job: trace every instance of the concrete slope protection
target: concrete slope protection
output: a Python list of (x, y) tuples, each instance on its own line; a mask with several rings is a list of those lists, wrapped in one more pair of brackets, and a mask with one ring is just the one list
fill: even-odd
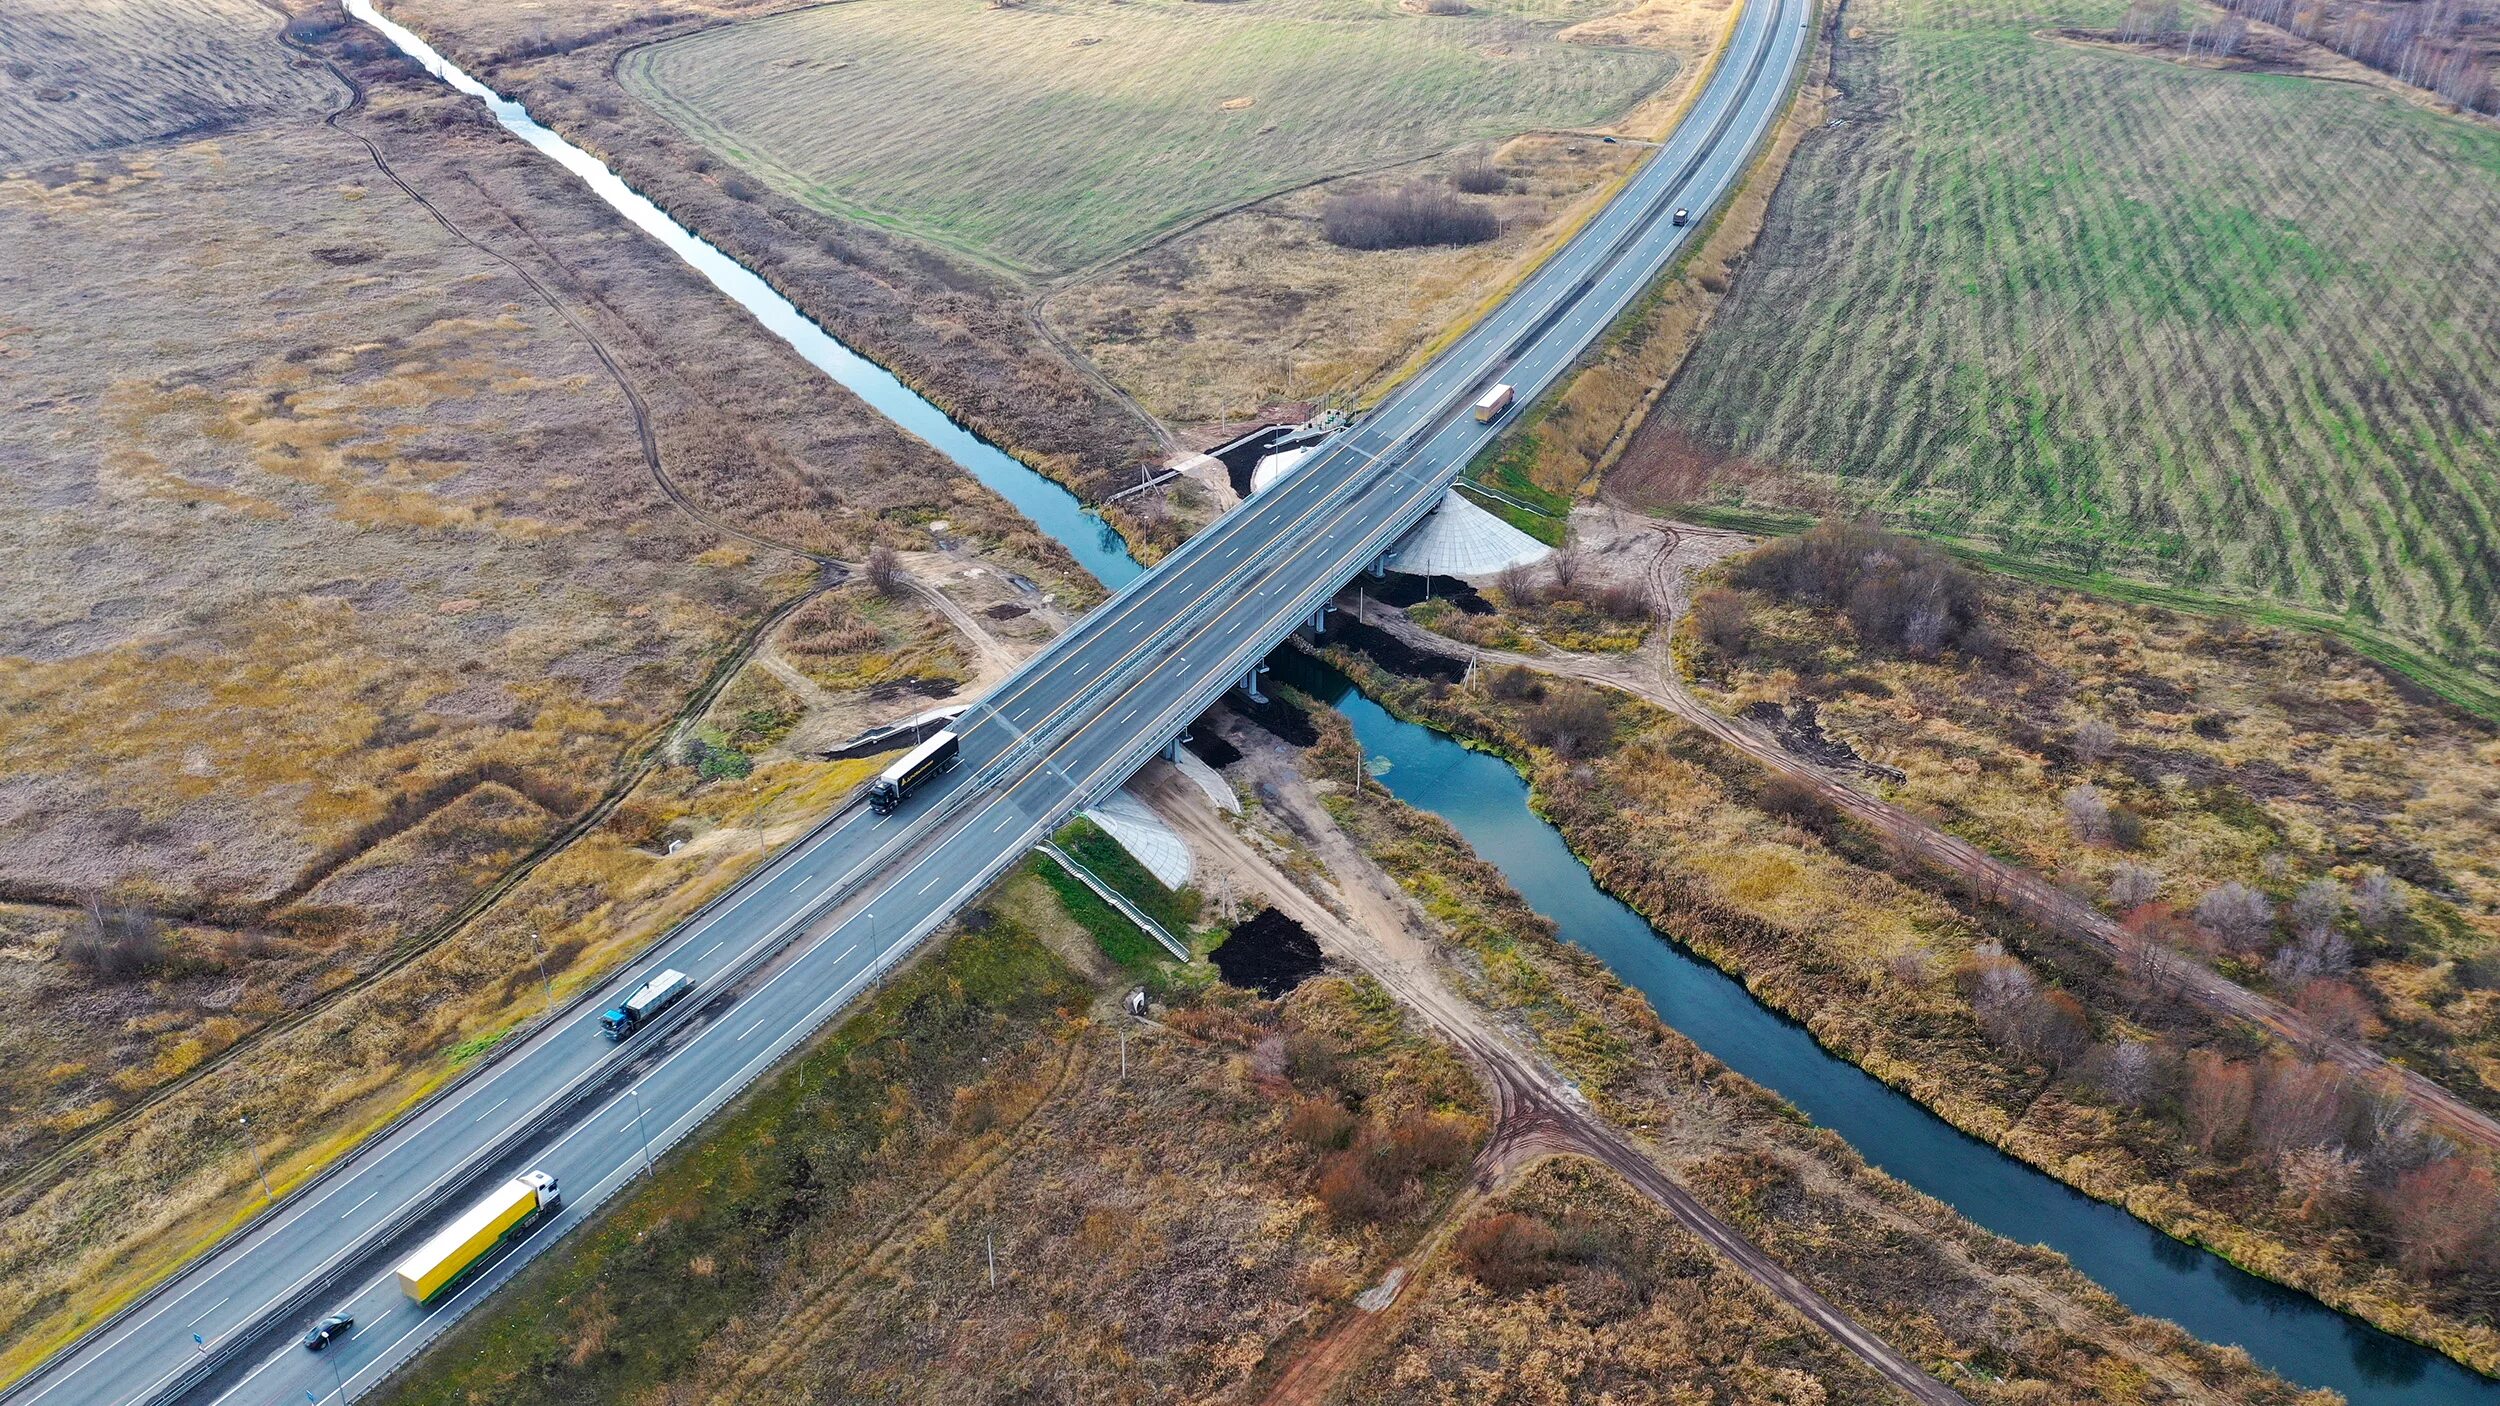
[[(819, 826), (652, 955), (497, 1056), (489, 1066), (352, 1155), (341, 1166), (4, 1394), (8, 1403), (336, 1400), (370, 1388), (785, 1054), (1075, 811), (1109, 793), (1428, 512), (1497, 429), (1467, 413), (1483, 386), (1507, 380), (1525, 401), (1554, 380), (1664, 271), (1688, 233), (1667, 217), (1677, 205), (1706, 210), (1732, 188), (1779, 114), (1809, 37), (1810, 0), (1752, 0), (1726, 56), (1682, 124), (1610, 205), (1504, 303), (1286, 483), (1232, 512), (1118, 592), (959, 719), (964, 762), (886, 818), (855, 808)], [(406, 1302), (390, 1278), (392, 1262), (497, 1180), (535, 1167), (563, 1181), (565, 1209), (425, 1310)], [(618, 1048), (595, 1029), (596, 1013), (662, 965), (691, 974), (698, 994)], [(357, 1329), (319, 1355), (294, 1346), (294, 1330), (329, 1310), (355, 1313)]]

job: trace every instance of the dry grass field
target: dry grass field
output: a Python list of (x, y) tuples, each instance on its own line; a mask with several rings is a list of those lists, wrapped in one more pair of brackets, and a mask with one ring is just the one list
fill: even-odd
[[(458, 1327), (379, 1399), (395, 1404), (586, 1403), (622, 1400), (855, 1401), (1212, 1401), (1233, 1398), (1270, 1358), (1370, 1282), (1448, 1199), (1483, 1124), (1480, 1092), (1450, 1052), (1416, 1030), (1376, 988), (1321, 979), (1275, 1005), (1226, 989), (1176, 995), (1154, 1024), (1130, 1028), (1123, 1079), (1118, 1033), (1100, 1018), (1111, 975), (1089, 922), (1121, 921), (1104, 909), (1078, 916), (1028, 867), (1001, 883), (953, 936), (595, 1223), (527, 1270), (522, 1283)], [(1343, 1135), (1398, 1140), (1435, 1148), (1370, 1215), (1335, 1215), (1312, 1193)]]
[(0, 16), (0, 171), (16, 170), (170, 138), (201, 135), (262, 119), (317, 111), (337, 99), (336, 88), (316, 65), (294, 62), (269, 42), (274, 16), (254, 0), (15, 0)]
[[(623, 960), (802, 821), (845, 798), (867, 765), (768, 761), (743, 780), (660, 763), (662, 738), (776, 604), (819, 584), (809, 552), (857, 562), (878, 545), (925, 550), (941, 517), (950, 551), (1074, 601), (1092, 585), (1002, 503), (795, 358), (561, 174), (353, 29), (310, 30), (366, 97), (332, 128), (351, 88), (281, 43), (268, 9), (136, 0), (12, 34), (8, 61), (65, 73), (108, 52), (137, 76), (183, 81), (179, 46), (227, 56), (235, 90), (312, 94), (280, 112), (234, 111), (203, 136), (187, 89), (120, 99), (128, 123), (54, 136), (101, 146), (0, 168), (0, 459), (12, 491), (0, 514), (0, 997), (44, 1018), (0, 1023), (0, 1378), (250, 1210), (234, 1118), (249, 1113), (281, 1182), (307, 1175), (538, 1008), (535, 984), (508, 981), (537, 928), (560, 990)], [(0, 131), (24, 133), (31, 89), (0, 81)], [(662, 476), (645, 457), (621, 377), (647, 408)], [(944, 622), (914, 621), (916, 647), (942, 663)], [(541, 850), (609, 801), (616, 807), (560, 853)], [(460, 922), (527, 860), (537, 866), (498, 904)], [(417, 196), (395, 183), (354, 135), (370, 136)], [(698, 839), (676, 862), (656, 852), (661, 836)]]
[[(1500, 211), (1502, 235), (1474, 246), (1355, 251), (1333, 245), (1322, 234), (1318, 213), (1340, 182), (1300, 190), (1218, 218), (1051, 293), (1045, 307), (1054, 326), (1152, 413), (1174, 424), (1212, 424), (1245, 419), (1267, 405), (1356, 397), (1545, 252), (1558, 222), (1597, 200), (1646, 153), (1645, 148), (1536, 133), (1503, 144), (1495, 164), (1509, 188), (1486, 199)], [(1444, 178), (1439, 170), (1410, 168), (1381, 182)]]
[(1089, 264), (1202, 212), (1319, 178), (1526, 130), (1601, 122), (1631, 106), (1673, 70), (1659, 52), (1559, 42), (1558, 30), (1610, 7), (1574, 0), (1478, 3), (1459, 15), (1426, 15), (1367, 0), (1261, 0), (1220, 6), (1176, 0), (1061, 0), (988, 8), (969, 0), (912, 4), (864, 0), (717, 28), (628, 52), (620, 72), (626, 88), (741, 168), (819, 209), (881, 224), (1020, 273), (1056, 272)]
[(2208, 70), (2082, 48), (2033, 32), (2045, 26), (2113, 27), (2119, 4), (1876, 0), (1852, 7), (1836, 62), (1838, 124), (1804, 143), (1731, 299), (1665, 399), (1666, 416), (1731, 464), (1692, 498), (1761, 508), (1872, 506), (1896, 524), (2059, 565), (2335, 613), (2489, 677), (2500, 672), (2500, 558), (2490, 547), (2500, 488), (2493, 418), (2500, 395), (2500, 343), (2488, 311), (2500, 293), (2489, 233), (2500, 213), (2500, 133), (2363, 85)]

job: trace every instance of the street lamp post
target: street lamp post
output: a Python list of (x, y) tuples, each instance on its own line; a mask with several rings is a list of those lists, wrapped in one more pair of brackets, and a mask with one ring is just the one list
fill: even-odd
[(638, 1089), (629, 1086), (626, 1092), (634, 1104), (633, 1126), (640, 1140), (645, 1159), (644, 1174), (648, 1175), (652, 1172), (654, 1164), (647, 1131), (644, 1126), (643, 1117), (643, 1108), (639, 1099)]
[(546, 955), (540, 930), (534, 926), (531, 930), (537, 965), (542, 979), (543, 1003), (545, 1009), (552, 1009), (552, 988), (546, 965)]
[(266, 1173), (265, 1158), (256, 1140), (250, 1132), (248, 1115), (240, 1115), (237, 1121), (247, 1142), (253, 1150), (259, 1179), (264, 1195), (264, 1200), (274, 1200)]

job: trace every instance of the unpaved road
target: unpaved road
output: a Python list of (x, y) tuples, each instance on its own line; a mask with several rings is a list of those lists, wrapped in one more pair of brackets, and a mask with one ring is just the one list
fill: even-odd
[[(1342, 914), (1298, 885), (1212, 807), (1202, 792), (1168, 768), (1153, 768), (1137, 784), (1155, 809), (1199, 851), (1255, 882), (1274, 905), (1308, 929), (1330, 952), (1357, 965), (1416, 1011), (1476, 1067), (1493, 1096), (1497, 1122), (1491, 1166), (1519, 1166), (1546, 1152), (1569, 1151), (1601, 1161), (1708, 1243), (1776, 1298), (1834, 1338), (1913, 1400), (1936, 1406), (1968, 1406), (1965, 1400), (1789, 1272), (1701, 1203), (1621, 1133), (1591, 1112), (1575, 1091), (1442, 981), (1431, 941), (1406, 896), (1335, 827), (1306, 819), (1300, 826), (1335, 882), (1331, 889), (1347, 910)], [(1288, 1369), (1267, 1399), (1279, 1403), (1323, 1400), (1330, 1379), (1359, 1360), (1356, 1344), (1331, 1333), (1307, 1360)]]
[[(1713, 711), (1681, 685), (1662, 649), (1655, 644), (1629, 656), (1607, 657), (1562, 652), (1528, 655), (1467, 646), (1413, 624), (1401, 611), (1356, 599), (1364, 621), (1417, 649), (1497, 665), (1515, 665), (1618, 690), (1660, 707), (1774, 772), (1812, 787), (1821, 799), (1901, 851), (1966, 884), (1971, 892), (2051, 931), (2099, 951), (2114, 962), (2123, 961), (2136, 940), (2111, 918), (2031, 871), (2013, 865), (1789, 753), (1762, 729)], [(2256, 1025), (2367, 1083), (2398, 1088), (2419, 1112), (2461, 1140), (2500, 1154), (2500, 1122), (2427, 1077), (2390, 1061), (2366, 1045), (2319, 1030), (2301, 1013), (2198, 965), (2181, 962), (2176, 977), (2182, 996), (2217, 1014)]]

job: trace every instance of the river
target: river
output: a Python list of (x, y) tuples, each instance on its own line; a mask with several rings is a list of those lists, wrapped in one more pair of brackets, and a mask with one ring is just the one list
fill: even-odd
[[(1867, 1160), (1995, 1232), (2057, 1250), (2136, 1312), (2174, 1321), (2203, 1339), (2242, 1346), (2256, 1361), (2298, 1384), (2336, 1388), (2358, 1406), (2500, 1406), (2500, 1384), (2159, 1233), (2122, 1210), (2096, 1201), (1954, 1129), (1908, 1098), (1819, 1047), (1805, 1030), (1758, 1003), (1738, 984), (1601, 891), (1555, 830), (1529, 809), (1526, 782), (1505, 762), (1393, 717), (1329, 668), (1287, 648), (1273, 658), (1279, 676), (1344, 711), (1367, 753), (1388, 761), (1380, 781), (1404, 802), (1445, 818), (1570, 940), (1594, 953), (1649, 999), (1661, 1018), (1727, 1065), (1779, 1094), (1851, 1142)], [(451, 86), (484, 102), (503, 126), (564, 167), (809, 361), (1016, 506), (1107, 586), (1116, 589), (1141, 571), (1116, 532), (1063, 487), (974, 435), (886, 372), (842, 344), (761, 278), (674, 221), (600, 163), (446, 60), (414, 33), (376, 13), (370, 0), (345, 0), (347, 9)]]

